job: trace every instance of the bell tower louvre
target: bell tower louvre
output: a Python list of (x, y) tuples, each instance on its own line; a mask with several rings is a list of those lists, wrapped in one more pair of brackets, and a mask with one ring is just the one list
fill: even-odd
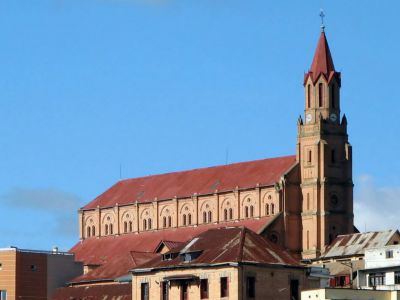
[(347, 126), (347, 120), (344, 114), (341, 118), (340, 105), (341, 72), (336, 72), (323, 25), (310, 70), (304, 76), (305, 101), (304, 120), (300, 116), (298, 120), (298, 131), (296, 159), (300, 167), (300, 177), (302, 196), (302, 209), (301, 213), (302, 231), (302, 259), (310, 259), (319, 257), (336, 236), (353, 232), (353, 192), (352, 169), (352, 147), (348, 141)]

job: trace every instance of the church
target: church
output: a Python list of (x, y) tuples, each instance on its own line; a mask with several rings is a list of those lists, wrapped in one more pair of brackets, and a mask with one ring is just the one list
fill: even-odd
[(85, 274), (75, 279), (75, 284), (97, 281), (112, 280), (126, 274), (129, 269), (150, 258), (156, 253), (164, 253), (178, 243), (182, 243), (199, 234), (213, 228), (239, 226), (244, 226), (288, 251), (299, 260), (308, 260), (320, 257), (326, 248), (338, 235), (356, 232), (353, 220), (352, 148), (348, 140), (346, 116), (341, 112), (341, 74), (336, 70), (323, 26), (309, 71), (304, 76), (304, 114), (297, 119), (297, 142), (293, 141), (295, 155), (258, 160), (171, 173), (121, 180), (79, 210), (79, 241), (70, 251), (76, 255), (76, 259), (85, 263)]

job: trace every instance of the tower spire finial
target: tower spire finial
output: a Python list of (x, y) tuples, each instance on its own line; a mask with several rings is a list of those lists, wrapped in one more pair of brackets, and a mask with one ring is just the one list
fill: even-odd
[(325, 16), (323, 9), (321, 9), (320, 12), (319, 17), (320, 15), (321, 21), (321, 32), (324, 32), (325, 30), (324, 18)]

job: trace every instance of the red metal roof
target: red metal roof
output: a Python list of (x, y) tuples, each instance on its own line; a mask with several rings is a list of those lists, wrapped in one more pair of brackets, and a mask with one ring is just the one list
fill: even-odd
[(165, 268), (189, 266), (208, 264), (216, 264), (232, 262), (245, 263), (279, 264), (284, 265), (299, 266), (299, 262), (283, 249), (272, 243), (263, 237), (244, 227), (227, 227), (223, 228), (211, 229), (200, 234), (186, 243), (176, 248), (172, 249), (169, 253), (180, 253), (201, 252), (200, 256), (189, 262), (185, 262), (178, 256), (171, 260), (162, 260), (161, 257), (157, 257), (137, 267), (136, 270), (151, 268)]
[(321, 32), (321, 33), (315, 53), (311, 67), (309, 71), (305, 76), (304, 84), (310, 75), (314, 83), (318, 80), (318, 79), (322, 74), (329, 81), (335, 75), (339, 80), (340, 85), (340, 73), (335, 71), (333, 60), (331, 54), (325, 32)]
[(50, 298), (53, 300), (111, 300), (132, 300), (132, 284), (108, 284), (106, 285), (95, 285), (89, 286), (69, 287), (61, 288), (57, 289), (53, 296)]
[(128, 270), (148, 259), (154, 257), (154, 251), (161, 241), (185, 242), (191, 239), (195, 236), (209, 229), (230, 226), (245, 226), (255, 232), (260, 232), (276, 218), (273, 216), (256, 219), (248, 219), (237, 222), (231, 222), (215, 224), (201, 225), (194, 227), (185, 227), (155, 231), (143, 232), (139, 234), (134, 233), (117, 236), (109, 236), (98, 238), (92, 238), (83, 240), (77, 243), (70, 251), (75, 254), (76, 260), (84, 262), (86, 264), (100, 265), (98, 268), (86, 274), (72, 280), (73, 283), (81, 282), (109, 280), (128, 274)]
[(117, 204), (122, 205), (137, 202), (141, 203), (167, 199), (189, 197), (196, 193), (199, 195), (212, 194), (217, 190), (221, 192), (234, 190), (236, 187), (243, 189), (254, 187), (258, 184), (263, 186), (268, 185), (272, 185), (279, 180), (281, 176), (291, 168), (296, 163), (295, 156), (287, 156), (285, 157), (273, 158), (206, 168), (150, 176), (124, 180), (118, 182), (105, 192), (83, 207), (83, 209), (93, 209), (97, 207), (109, 207)]

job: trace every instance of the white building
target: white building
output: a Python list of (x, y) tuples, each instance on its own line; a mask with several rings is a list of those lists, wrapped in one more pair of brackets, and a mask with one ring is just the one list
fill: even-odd
[(365, 268), (358, 271), (357, 282), (357, 287), (363, 289), (392, 290), (400, 290), (400, 245), (397, 244), (383, 247), (366, 249), (364, 258), (365, 262)]

